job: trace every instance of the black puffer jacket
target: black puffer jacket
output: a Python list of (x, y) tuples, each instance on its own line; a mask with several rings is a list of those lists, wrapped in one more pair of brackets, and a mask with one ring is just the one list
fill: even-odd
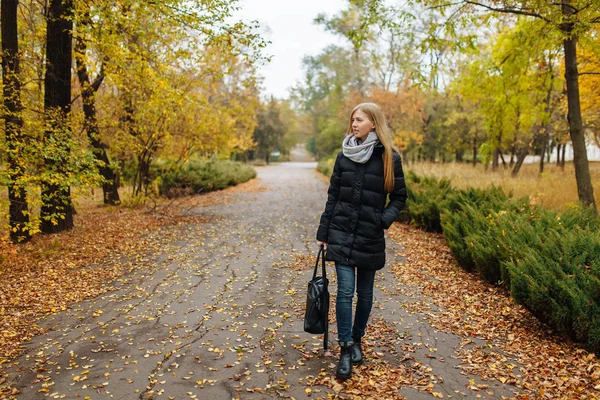
[(384, 190), (383, 145), (377, 144), (369, 161), (364, 164), (353, 162), (342, 153), (338, 153), (331, 178), (325, 210), (322, 215), (317, 233), (317, 240), (328, 243), (326, 259), (346, 265), (367, 269), (378, 270), (385, 266), (385, 246), (384, 231), (395, 221), (406, 202), (407, 194), (400, 156), (393, 152), (395, 185), (386, 207), (387, 194)]

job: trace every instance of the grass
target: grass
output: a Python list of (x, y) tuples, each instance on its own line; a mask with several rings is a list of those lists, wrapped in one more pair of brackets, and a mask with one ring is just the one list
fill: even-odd
[[(484, 166), (479, 164), (475, 167), (470, 164), (446, 163), (412, 163), (404, 166), (404, 168), (422, 176), (433, 176), (439, 178), (445, 177), (450, 179), (454, 187), (462, 189), (469, 187), (486, 188), (493, 185), (502, 187), (506, 192), (510, 191), (517, 197), (528, 196), (533, 203), (538, 203), (550, 209), (563, 210), (569, 206), (578, 202), (577, 188), (573, 163), (566, 163), (564, 170), (553, 165), (546, 164), (544, 173), (540, 175), (538, 164), (525, 164), (517, 177), (512, 177), (510, 168), (499, 167), (498, 171), (493, 172), (490, 168), (486, 171)], [(590, 167), (596, 202), (600, 202), (600, 162), (590, 162)]]

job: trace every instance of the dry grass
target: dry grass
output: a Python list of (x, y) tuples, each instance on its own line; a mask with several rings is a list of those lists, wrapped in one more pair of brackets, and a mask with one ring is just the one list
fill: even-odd
[[(577, 203), (578, 199), (574, 168), (572, 163), (568, 163), (564, 169), (558, 168), (554, 165), (546, 165), (544, 173), (540, 175), (538, 164), (527, 164), (523, 166), (518, 176), (513, 179), (510, 168), (504, 169), (501, 165), (498, 171), (494, 172), (490, 168), (486, 171), (483, 165), (473, 166), (469, 164), (448, 163), (444, 164), (436, 163), (414, 163), (405, 165), (405, 169), (420, 175), (449, 178), (452, 182), (454, 187), (459, 188), (473, 187), (484, 188), (494, 185), (502, 187), (505, 191), (511, 191), (516, 197), (529, 196), (533, 202), (537, 202), (546, 207), (558, 210), (562, 210), (571, 204)], [(595, 196), (598, 202), (600, 194), (600, 162), (591, 162), (590, 167)]]

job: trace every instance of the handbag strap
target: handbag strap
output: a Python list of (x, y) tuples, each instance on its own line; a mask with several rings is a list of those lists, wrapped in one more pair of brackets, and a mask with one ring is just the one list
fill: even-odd
[(313, 279), (315, 279), (316, 278), (319, 264), (319, 260), (321, 260), (322, 268), (322, 275), (325, 279), (326, 277), (326, 269), (325, 254), (325, 250), (323, 245), (321, 245), (318, 253), (314, 269), (313, 275)]
[[(319, 263), (319, 259), (321, 260), (322, 272), (322, 276), (326, 282), (326, 270), (325, 253), (325, 249), (323, 245), (321, 245), (318, 253), (314, 269), (313, 275), (313, 279), (316, 279)], [(325, 317), (325, 330), (324, 334), (323, 343), (324, 350), (328, 350), (328, 325), (329, 327), (328, 314)], [(327, 306), (327, 310), (330, 308)]]

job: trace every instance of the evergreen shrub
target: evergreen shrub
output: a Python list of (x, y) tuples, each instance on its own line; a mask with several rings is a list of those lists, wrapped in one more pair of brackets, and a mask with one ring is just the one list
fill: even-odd
[(442, 209), (445, 205), (449, 194), (454, 192), (451, 186), (450, 180), (446, 179), (439, 180), (434, 178), (418, 176), (410, 171), (406, 171), (405, 176), (408, 197), (405, 210), (405, 214), (412, 223), (427, 231), (436, 232), (442, 232), (441, 220), (440, 218)]
[(154, 173), (158, 188), (159, 193), (170, 198), (185, 195), (209, 192), (215, 190), (219, 190), (245, 182), (256, 177), (256, 171), (251, 167), (235, 161), (206, 159), (192, 159), (182, 167), (178, 167), (172, 162), (165, 161), (157, 164)]
[(581, 207), (573, 207), (561, 213), (530, 204), (528, 197), (516, 199), (499, 188), (459, 190), (452, 188), (449, 181), (420, 177), (407, 172), (407, 185), (409, 193), (407, 212), (412, 222), (428, 230), (441, 230), (458, 262), (465, 269), (478, 273), (489, 282), (507, 287), (515, 300), (530, 310), (537, 318), (557, 331), (585, 344), (593, 351), (600, 355), (600, 220), (588, 209)]

